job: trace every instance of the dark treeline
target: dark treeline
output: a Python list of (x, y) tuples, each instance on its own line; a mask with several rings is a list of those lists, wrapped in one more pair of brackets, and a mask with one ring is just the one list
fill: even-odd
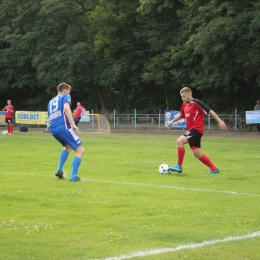
[(235, 108), (242, 110), (252, 110), (257, 99), (260, 99), (260, 1), (238, 0), (229, 1), (211, 0), (60, 0), (0, 0), (0, 101), (3, 108), (7, 99), (11, 98), (16, 110), (46, 110), (47, 101), (56, 93), (56, 86), (61, 82), (66, 82), (72, 86), (73, 108), (78, 100), (87, 108), (104, 113), (115, 109), (121, 112), (133, 111), (134, 108), (145, 113), (154, 113), (161, 109), (179, 109), (181, 105), (179, 91), (184, 85), (193, 88), (193, 96), (201, 99), (217, 112), (229, 112)]

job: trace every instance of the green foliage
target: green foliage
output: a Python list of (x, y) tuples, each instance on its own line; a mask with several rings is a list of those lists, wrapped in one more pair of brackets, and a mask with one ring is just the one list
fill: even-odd
[[(256, 31), (252, 33), (251, 27), (256, 15), (259, 11), (259, 2), (257, 5), (252, 1), (223, 1), (212, 1), (198, 8), (198, 13), (189, 20), (187, 22), (193, 32), (186, 44), (191, 45), (195, 54), (199, 55), (201, 62), (196, 64), (193, 70), (190, 70), (192, 86), (202, 90), (206, 89), (234, 97), (233, 101), (224, 97), (221, 103), (229, 107), (233, 107), (239, 103), (244, 109), (248, 104), (248, 99), (250, 100), (259, 87), (258, 82), (258, 69), (252, 65), (251, 58), (251, 52), (255, 52), (258, 35)], [(244, 98), (241, 98), (240, 93), (243, 93)], [(251, 103), (255, 102), (252, 99)]]
[[(237, 135), (227, 136), (206, 134), (203, 138), (203, 150), (220, 169), (221, 174), (212, 176), (208, 174), (208, 168), (198, 161), (187, 146), (182, 174), (160, 175), (157, 170), (161, 163), (174, 164), (177, 154), (175, 142), (179, 134), (172, 130), (172, 135), (132, 134), (91, 135), (80, 133), (86, 152), (79, 170), (79, 176), (86, 182), (70, 184), (69, 179), (73, 154), (69, 156), (64, 168), (66, 179), (60, 180), (54, 176), (62, 146), (52, 137), (39, 132), (33, 132), (29, 129), (27, 133), (16, 132), (12, 135), (1, 135), (0, 150), (1, 161), (0, 222), (0, 259), (23, 259), (60, 259), (67, 260), (105, 259), (116, 256), (151, 250), (182, 247), (175, 251), (142, 256), (141, 259), (198, 259), (202, 260), (215, 259), (254, 259), (260, 253), (259, 244), (260, 237), (248, 238), (204, 245), (196, 248), (188, 245), (251, 234), (260, 230), (259, 210), (259, 173), (258, 168), (259, 154), (251, 152), (260, 149), (260, 141), (254, 136)], [(140, 259), (139, 255), (130, 259)]]
[(44, 109), (48, 101), (56, 92), (56, 86), (62, 81), (68, 82), (73, 88), (72, 92), (73, 102), (81, 101), (85, 106), (106, 112), (114, 109), (125, 111), (136, 109), (154, 112), (160, 109), (176, 109), (178, 92), (182, 86), (190, 86), (199, 97), (208, 100), (208, 105), (214, 105), (213, 109), (223, 112), (223, 107), (228, 110), (237, 107), (244, 110), (252, 107), (256, 100), (260, 82), (259, 69), (260, 60), (259, 55), (259, 14), (260, 4), (258, 0), (249, 1), (195, 0), (89, 0), (85, 1), (71, 0), (34, 0), (13, 1), (4, 0), (0, 2), (0, 84), (1, 102), (11, 98), (18, 109)]

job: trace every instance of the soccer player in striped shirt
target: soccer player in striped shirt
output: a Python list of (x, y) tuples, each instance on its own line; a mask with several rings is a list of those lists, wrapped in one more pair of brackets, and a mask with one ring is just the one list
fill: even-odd
[(185, 150), (184, 145), (188, 143), (193, 152), (194, 156), (207, 166), (208, 166), (210, 170), (209, 174), (218, 174), (220, 171), (211, 161), (206, 155), (202, 153), (201, 148), (201, 138), (204, 133), (204, 116), (209, 114), (218, 122), (219, 126), (222, 130), (226, 130), (227, 128), (226, 124), (220, 119), (218, 115), (201, 101), (201, 100), (193, 98), (191, 89), (187, 87), (181, 88), (180, 94), (183, 101), (183, 104), (181, 108), (181, 113), (176, 117), (168, 123), (167, 128), (170, 129), (170, 125), (182, 119), (186, 119), (186, 125), (187, 131), (181, 136), (177, 139), (178, 153), (178, 160), (175, 166), (169, 168), (171, 171), (182, 172), (182, 166), (185, 154)]
[(48, 115), (49, 119), (50, 131), (53, 136), (64, 148), (61, 152), (57, 172), (55, 175), (59, 178), (64, 178), (63, 171), (63, 166), (65, 163), (71, 150), (74, 150), (74, 157), (72, 163), (72, 170), (70, 178), (70, 182), (79, 182), (82, 180), (77, 176), (79, 167), (81, 163), (82, 158), (84, 154), (84, 149), (81, 141), (78, 135), (78, 129), (74, 122), (71, 109), (70, 107), (71, 103), (71, 95), (70, 97), (71, 86), (65, 83), (60, 83), (57, 88), (58, 95), (51, 99), (48, 105)]

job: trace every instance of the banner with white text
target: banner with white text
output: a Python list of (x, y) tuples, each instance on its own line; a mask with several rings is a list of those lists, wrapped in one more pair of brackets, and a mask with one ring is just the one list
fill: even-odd
[[(165, 110), (165, 118), (164, 122), (165, 124), (165, 128), (168, 125), (169, 121), (173, 120), (176, 117), (180, 114), (180, 111), (169, 110)], [(178, 121), (171, 125), (171, 128), (181, 128), (185, 129), (186, 127), (186, 123), (185, 119), (182, 119)]]

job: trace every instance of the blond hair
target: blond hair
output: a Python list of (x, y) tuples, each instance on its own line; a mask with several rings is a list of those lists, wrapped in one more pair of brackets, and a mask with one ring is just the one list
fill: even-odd
[(67, 90), (71, 90), (71, 86), (69, 84), (62, 82), (64, 83), (60, 83), (57, 87), (57, 91), (60, 92), (61, 92), (66, 89)]
[(185, 87), (180, 90), (180, 94), (187, 93), (192, 93), (192, 91), (189, 87)]

